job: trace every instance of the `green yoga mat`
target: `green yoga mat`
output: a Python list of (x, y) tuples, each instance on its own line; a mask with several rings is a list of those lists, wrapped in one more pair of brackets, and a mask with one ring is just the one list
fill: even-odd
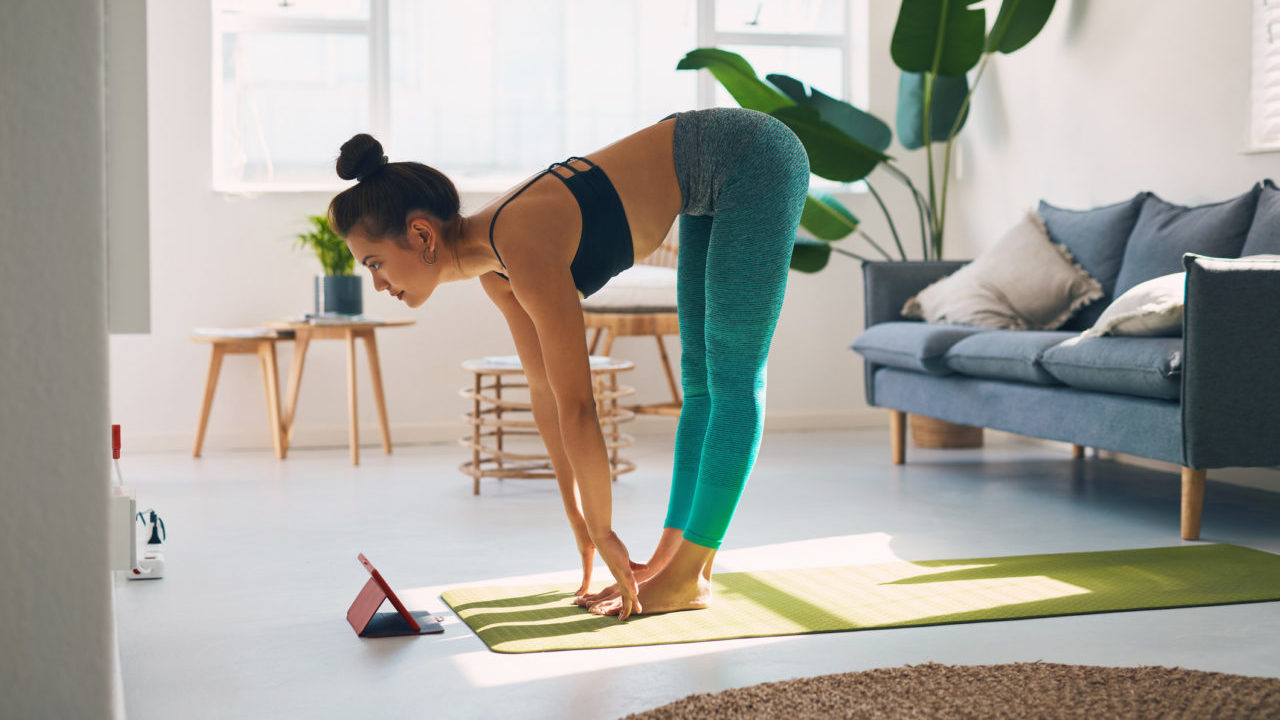
[(515, 653), (706, 641), (710, 640), (1002, 620), (1146, 609), (1186, 607), (1280, 600), (1280, 555), (1230, 545), (1214, 544), (1149, 549), (873, 564), (853, 566), (727, 573), (713, 575), (713, 606), (703, 610), (636, 616), (621, 624), (616, 618), (596, 616), (572, 604), (572, 587), (561, 585), (458, 588), (441, 596), (493, 651)]

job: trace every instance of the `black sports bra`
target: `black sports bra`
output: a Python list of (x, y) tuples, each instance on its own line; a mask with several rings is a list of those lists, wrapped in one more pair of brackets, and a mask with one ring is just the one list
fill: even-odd
[[(574, 156), (563, 162), (553, 163), (531, 179), (499, 206), (491, 221), (489, 231), (490, 244), (504, 269), (506, 267), (496, 249), (493, 237), (494, 223), (503, 208), (544, 175), (551, 174), (560, 179), (575, 197), (580, 209), (582, 220), (582, 230), (577, 251), (570, 268), (575, 285), (584, 298), (599, 290), (611, 278), (634, 264), (634, 250), (629, 226), (621, 200), (604, 171), (589, 160)], [(578, 159), (590, 167), (586, 170), (578, 170), (567, 163)], [(563, 167), (573, 173), (567, 177), (553, 171), (557, 167)], [(496, 273), (502, 277), (508, 278), (504, 273)]]

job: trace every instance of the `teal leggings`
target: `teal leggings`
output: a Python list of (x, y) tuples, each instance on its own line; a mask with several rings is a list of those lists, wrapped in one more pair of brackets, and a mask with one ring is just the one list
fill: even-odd
[(793, 244), (808, 188), (809, 164), (802, 144), (786, 126), (770, 116), (748, 110), (720, 108), (677, 115), (674, 155), (684, 202), (679, 220), (678, 305), (684, 402), (677, 431), (673, 478), (665, 527), (681, 530), (684, 540), (716, 550), (721, 545), (756, 458), (763, 430), (767, 357), (784, 296)]

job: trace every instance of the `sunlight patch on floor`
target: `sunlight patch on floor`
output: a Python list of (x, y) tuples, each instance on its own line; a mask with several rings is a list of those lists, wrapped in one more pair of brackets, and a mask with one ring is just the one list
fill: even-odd
[(852, 535), (827, 537), (720, 551), (716, 558), (716, 572), (731, 572), (805, 568), (894, 562), (903, 560), (890, 548), (892, 536), (882, 531)]

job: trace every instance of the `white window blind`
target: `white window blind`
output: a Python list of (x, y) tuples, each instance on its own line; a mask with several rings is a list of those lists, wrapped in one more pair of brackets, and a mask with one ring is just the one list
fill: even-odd
[(354, 134), (368, 131), (380, 140), (392, 159), (422, 161), (447, 173), (464, 192), (504, 189), (554, 160), (595, 150), (672, 112), (700, 107), (737, 105), (706, 72), (676, 71), (676, 63), (695, 46), (715, 46), (743, 54), (761, 75), (783, 73), (862, 106), (866, 104), (865, 0), (467, 0), (212, 0), (214, 40), (213, 73), (213, 188), (229, 192), (336, 190), (344, 186), (332, 170), (341, 143)]
[(1252, 148), (1260, 150), (1280, 150), (1280, 0), (1253, 0), (1252, 74), (1250, 138)]

